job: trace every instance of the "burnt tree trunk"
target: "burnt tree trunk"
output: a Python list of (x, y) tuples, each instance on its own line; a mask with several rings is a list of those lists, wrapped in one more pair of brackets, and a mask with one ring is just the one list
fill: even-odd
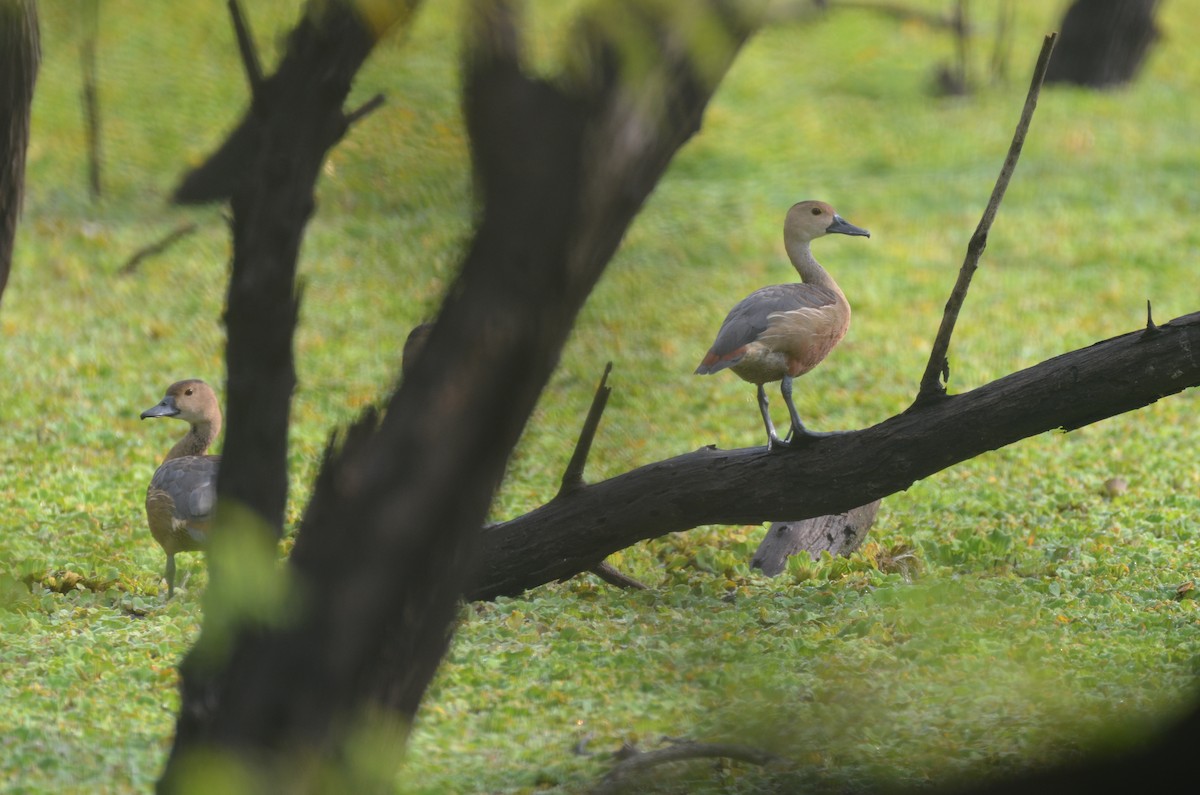
[(0, 299), (3, 295), (10, 271), (15, 236), (23, 198), (25, 165), (32, 100), (40, 58), (40, 42), (36, 3), (32, 0), (0, 0)]
[(1135, 78), (1151, 46), (1159, 35), (1154, 18), (1159, 0), (1075, 0), (1068, 9), (1061, 24), (1060, 39), (1046, 76), (1046, 83), (1068, 83), (1093, 88), (1108, 88), (1128, 83)]

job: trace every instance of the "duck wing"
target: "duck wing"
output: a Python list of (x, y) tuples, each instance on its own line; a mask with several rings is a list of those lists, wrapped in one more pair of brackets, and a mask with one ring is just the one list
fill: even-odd
[(147, 492), (146, 505), (148, 521), (153, 535), (168, 552), (201, 549), (205, 543), (216, 503), (216, 485), (220, 456), (203, 455), (199, 456), (184, 456), (167, 460), (155, 472)]
[(732, 308), (726, 317), (710, 349), (694, 373), (699, 374), (710, 374), (735, 365), (744, 355), (749, 344), (763, 338), (780, 317), (789, 316), (793, 318), (807, 317), (817, 320), (838, 304), (838, 295), (833, 289), (813, 284), (795, 283), (769, 286), (754, 291)]

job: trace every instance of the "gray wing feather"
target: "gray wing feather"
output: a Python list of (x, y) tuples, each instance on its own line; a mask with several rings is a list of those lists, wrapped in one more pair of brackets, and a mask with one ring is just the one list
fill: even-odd
[(155, 473), (150, 488), (163, 491), (171, 498), (177, 518), (186, 522), (210, 520), (216, 501), (216, 482), (220, 456), (187, 456), (165, 461)]
[(755, 291), (741, 301), (730, 310), (710, 350), (720, 357), (756, 340), (768, 327), (771, 314), (805, 308), (818, 308), (834, 304), (836, 300), (836, 294), (828, 288), (817, 285), (797, 283), (768, 286)]

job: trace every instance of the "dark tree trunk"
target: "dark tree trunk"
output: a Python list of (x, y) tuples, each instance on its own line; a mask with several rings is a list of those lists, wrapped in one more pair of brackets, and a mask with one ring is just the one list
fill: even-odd
[(276, 534), (281, 531), (288, 489), (286, 463), (290, 400), (295, 381), (291, 344), (300, 300), (295, 284), (296, 265), (305, 228), (314, 207), (314, 188), (327, 152), (348, 129), (342, 107), (356, 73), (375, 41), (346, 4), (331, 3), (321, 16), (310, 6), (289, 40), (287, 51), (274, 78), (252, 86), (252, 105), (242, 125), (229, 140), (252, 140), (232, 174), (225, 174), (232, 212), (233, 259), (224, 321), (227, 328), (227, 421), (219, 488), (220, 499), (248, 508)]
[(1159, 35), (1154, 20), (1158, 0), (1075, 0), (1068, 9), (1061, 24), (1060, 38), (1046, 77), (1046, 83), (1069, 83), (1092, 88), (1107, 88), (1131, 82), (1137, 74), (1151, 46)]
[[(327, 151), (346, 133), (352, 118), (342, 111), (354, 77), (387, 25), (373, 30), (348, 2), (308, 2), (283, 59), (271, 79), (262, 80), (256, 54), (244, 24), (237, 25), (252, 95), (249, 111), (229, 139), (201, 166), (186, 176), (176, 193), (176, 202), (231, 201), (234, 251), (225, 321), (228, 333), (226, 434), (218, 485), (219, 511), (212, 536), (212, 549), (230, 548), (232, 542), (249, 540), (264, 560), (274, 560), (274, 544), (282, 529), (289, 480), (286, 468), (290, 399), (295, 384), (292, 343), (300, 297), (294, 281), (303, 232), (314, 207), (314, 188)], [(240, 561), (215, 553), (210, 558), (211, 587), (206, 594), (206, 622), (197, 645), (181, 665), (182, 701), (175, 744), (159, 787), (162, 792), (181, 787), (189, 765), (187, 753), (215, 745), (242, 730), (215, 710), (231, 682), (219, 676), (234, 635), (257, 637), (259, 623), (240, 612), (227, 596), (245, 585), (235, 581)], [(418, 0), (402, 10), (392, 9), (391, 25), (408, 19)], [(230, 1), (235, 20), (242, 22), (236, 0)], [(234, 557), (249, 550), (232, 543)]]
[(40, 59), (40, 39), (35, 0), (0, 0), (0, 298), (2, 298), (10, 270), (17, 224), (21, 210), (32, 98)]
[[(162, 789), (181, 784), (190, 751), (216, 751), (265, 777), (276, 791), (308, 790), (323, 774), (354, 778), (339, 751), (358, 719), (371, 710), (392, 722), (411, 719), (446, 646), (457, 604), (473, 566), (480, 527), (504, 466), (558, 358), (576, 315), (634, 217), (678, 148), (697, 131), (706, 103), (755, 23), (737, 3), (714, 0), (691, 7), (721, 27), (724, 39), (706, 42), (703, 75), (667, 11), (633, 2), (628, 5), (630, 23), (654, 46), (647, 75), (622, 62), (615, 32), (600, 19), (583, 19), (576, 32), (574, 71), (555, 85), (523, 74), (518, 19), (504, 0), (482, 0), (465, 13), (472, 27), (463, 101), (481, 204), (479, 224), (436, 324), (382, 418), (364, 416), (326, 456), (287, 571), (298, 600), (286, 626), (237, 626), (224, 649), (205, 648), (205, 638), (187, 659), (179, 730)], [(286, 422), (286, 388), (290, 389), (290, 354), (277, 331), (270, 331), (266, 376), (235, 360), (233, 321), (230, 325), (230, 422), (261, 394), (267, 396), (265, 423)], [(273, 520), (281, 493), (273, 480), (278, 452), (273, 431), (269, 455), (242, 466), (238, 496)], [(244, 286), (267, 300), (264, 322), (292, 327), (291, 270), (256, 264), (267, 271)], [(311, 182), (299, 196), (283, 197), (289, 224), (270, 238), (276, 247), (290, 247), (309, 210)], [(247, 235), (274, 218), (261, 199), (235, 246), (248, 247)], [(323, 119), (291, 115), (290, 134), (310, 141)], [(265, 113), (292, 113), (283, 102), (307, 102), (285, 93)], [(330, 54), (316, 50), (312, 70), (324, 75)], [(206, 609), (205, 637), (223, 619)], [(296, 146), (280, 129), (273, 151)], [(228, 587), (215, 577), (210, 592)], [(244, 141), (264, 133), (234, 133)], [(246, 490), (266, 486), (266, 497)], [(224, 462), (234, 455), (227, 439)]]

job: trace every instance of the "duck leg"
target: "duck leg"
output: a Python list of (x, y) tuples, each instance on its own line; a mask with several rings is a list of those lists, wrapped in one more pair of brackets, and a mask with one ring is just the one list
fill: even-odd
[(801, 437), (814, 438), (828, 437), (845, 433), (844, 431), (812, 431), (806, 428), (800, 419), (792, 398), (793, 378), (785, 375), (781, 381), (780, 390), (789, 411), (791, 422), (791, 427), (787, 436), (784, 441), (785, 444), (792, 442)]
[(780, 391), (790, 416), (791, 427), (786, 438), (789, 441), (799, 436), (811, 435), (802, 422), (793, 401), (792, 393), (793, 385), (793, 377), (784, 374), (780, 384)]
[(768, 436), (768, 451), (777, 447), (784, 447), (789, 446), (787, 442), (779, 437), (772, 421), (769, 410), (769, 403), (764, 386), (765, 385), (759, 384), (757, 390), (757, 394), (760, 412), (762, 416)]
[(174, 582), (176, 571), (176, 567), (173, 553), (168, 553), (167, 558), (167, 563), (165, 575), (168, 586), (168, 600), (173, 597)]

